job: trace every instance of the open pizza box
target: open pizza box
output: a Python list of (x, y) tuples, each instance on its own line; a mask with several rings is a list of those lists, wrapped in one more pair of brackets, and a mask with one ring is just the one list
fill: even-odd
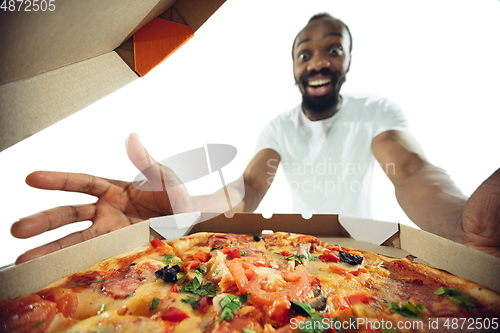
[(191, 38), (194, 34), (226, 0), (121, 0), (117, 1), (87, 0), (83, 1), (61, 0), (48, 0), (37, 3), (24, 1), (7, 1), (7, 7), (0, 10), (0, 33), (2, 37), (0, 52), (0, 151), (5, 149), (95, 102), (147, 73)]
[(281, 231), (313, 235), (328, 243), (370, 251), (393, 257), (401, 258), (410, 255), (417, 261), (446, 271), (500, 292), (500, 259), (476, 250), (429, 233), (400, 224), (338, 215), (314, 215), (307, 219), (297, 214), (277, 214), (268, 219), (259, 214), (237, 214), (231, 218), (223, 215), (210, 215), (198, 213), (189, 213), (151, 219), (107, 234), (19, 265), (0, 270), (0, 298), (10, 299), (36, 291), (65, 276), (87, 268), (104, 259), (146, 244), (154, 238), (174, 239), (197, 232), (214, 232), (247, 234), (251, 235)]

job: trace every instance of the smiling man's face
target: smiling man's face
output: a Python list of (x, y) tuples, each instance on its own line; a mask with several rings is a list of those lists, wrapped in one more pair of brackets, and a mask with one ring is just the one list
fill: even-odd
[(345, 80), (350, 64), (350, 38), (349, 33), (342, 22), (328, 17), (323, 17), (311, 21), (298, 35), (294, 45), (293, 58), (293, 67), (294, 77), (303, 97), (303, 107), (306, 114), (311, 120), (324, 119), (333, 115), (340, 108), (340, 89)]

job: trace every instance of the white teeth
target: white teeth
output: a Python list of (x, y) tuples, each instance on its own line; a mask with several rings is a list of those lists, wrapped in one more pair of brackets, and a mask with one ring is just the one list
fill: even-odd
[(325, 85), (331, 82), (331, 80), (325, 79), (321, 79), (323, 80), (318, 80), (310, 81), (308, 84), (311, 86), (320, 86)]

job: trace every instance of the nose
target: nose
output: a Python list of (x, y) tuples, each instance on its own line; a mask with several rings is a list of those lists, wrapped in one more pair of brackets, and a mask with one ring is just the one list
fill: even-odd
[(321, 56), (321, 55), (317, 55), (312, 58), (307, 67), (307, 70), (310, 71), (314, 70), (315, 71), (320, 71), (324, 68), (328, 68), (331, 66), (331, 62), (327, 59)]

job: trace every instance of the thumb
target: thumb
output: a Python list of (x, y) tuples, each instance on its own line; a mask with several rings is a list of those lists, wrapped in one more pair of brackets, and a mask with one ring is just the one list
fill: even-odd
[(142, 144), (138, 137), (136, 133), (131, 133), (126, 141), (126, 148), (127, 154), (129, 158), (136, 168), (142, 171), (156, 163), (148, 153)]
[(126, 148), (127, 154), (130, 160), (136, 168), (140, 170), (143, 175), (150, 181), (161, 182), (161, 177), (160, 172), (159, 163), (152, 158), (142, 144), (138, 137), (136, 133), (131, 133), (126, 141)]

